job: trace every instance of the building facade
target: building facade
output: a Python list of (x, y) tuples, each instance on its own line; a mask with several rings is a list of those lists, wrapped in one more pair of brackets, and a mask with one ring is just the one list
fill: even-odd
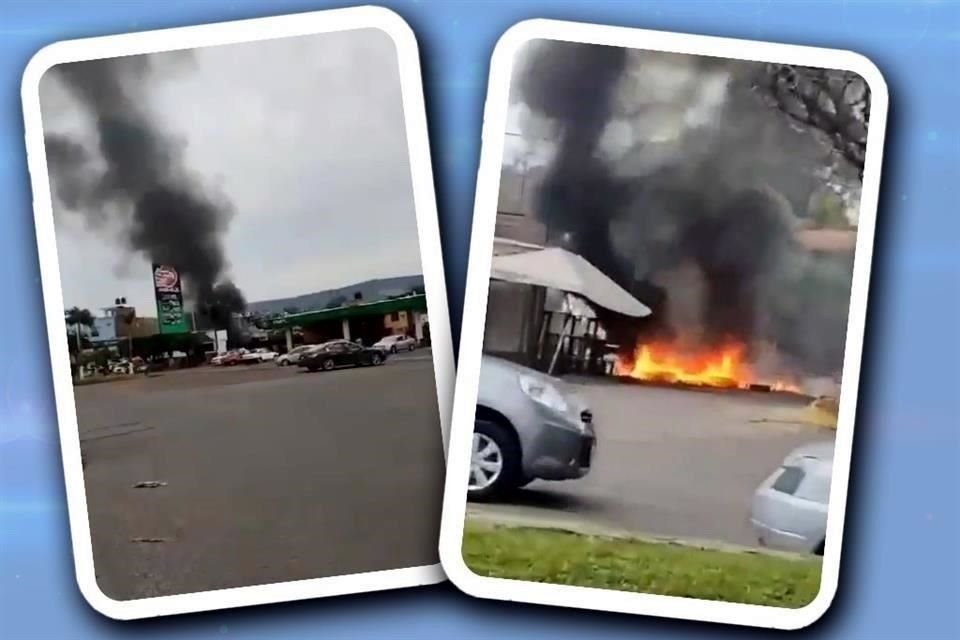
[(531, 169), (521, 172), (504, 167), (501, 177), (495, 232), (497, 238), (542, 245), (547, 242), (547, 228), (536, 216), (536, 197), (544, 175), (542, 168)]
[(286, 328), (288, 349), (292, 347), (294, 327), (301, 329), (304, 343), (315, 344), (337, 339), (348, 339), (370, 345), (389, 335), (407, 334), (421, 342), (429, 341), (429, 325), (425, 294), (420, 294), (367, 303), (354, 301), (350, 304), (336, 308), (288, 315), (280, 322)]

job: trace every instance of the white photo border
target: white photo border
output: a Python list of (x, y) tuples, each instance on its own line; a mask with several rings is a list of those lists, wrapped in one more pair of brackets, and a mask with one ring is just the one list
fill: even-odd
[[(826, 612), (836, 594), (858, 390), (884, 138), (888, 111), (888, 88), (880, 71), (867, 57), (848, 51), (542, 19), (534, 19), (515, 24), (499, 39), (492, 57), (483, 126), (483, 144), (478, 177), (463, 315), (440, 543), (440, 560), (449, 579), (461, 590), (475, 597), (586, 609), (769, 628), (798, 629), (812, 624)], [(497, 206), (513, 64), (520, 48), (530, 41), (539, 39), (593, 44), (854, 71), (866, 81), (871, 92), (871, 108), (847, 332), (827, 534), (820, 589), (814, 600), (803, 608), (794, 609), (511, 580), (479, 576), (468, 569), (462, 555), (470, 449), (478, 389)]]
[(378, 29), (389, 35), (396, 47), (425, 290), (431, 326), (432, 350), (443, 449), (446, 454), (455, 370), (420, 63), (416, 38), (411, 28), (397, 13), (374, 5), (58, 42), (41, 49), (29, 62), (23, 74), (21, 89), (29, 170), (31, 176), (38, 252), (76, 576), (81, 593), (93, 608), (109, 618), (126, 620), (427, 585), (445, 580), (440, 564), (125, 601), (113, 599), (104, 594), (96, 583), (75, 405), (66, 338), (62, 329), (64, 308), (52, 206), (41, 119), (39, 84), (44, 73), (55, 65), (74, 62), (365, 29)]

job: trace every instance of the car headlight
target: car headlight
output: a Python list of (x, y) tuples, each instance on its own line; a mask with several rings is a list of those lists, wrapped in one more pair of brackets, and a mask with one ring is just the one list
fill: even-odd
[(563, 395), (555, 386), (545, 379), (521, 375), (519, 378), (520, 386), (524, 393), (534, 401), (553, 410), (561, 413), (565, 413), (569, 410), (569, 406)]

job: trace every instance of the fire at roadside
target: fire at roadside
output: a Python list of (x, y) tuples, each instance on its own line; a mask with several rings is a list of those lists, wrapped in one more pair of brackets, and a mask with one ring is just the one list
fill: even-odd
[(684, 352), (669, 344), (643, 344), (636, 349), (633, 359), (621, 357), (615, 362), (614, 371), (616, 375), (649, 382), (727, 389), (745, 389), (755, 391), (769, 391), (801, 393), (801, 389), (795, 381), (780, 379), (766, 380), (756, 375), (752, 368), (745, 360), (746, 347), (741, 344), (730, 345), (711, 352)]
[[(818, 234), (827, 232), (855, 238), (861, 169), (808, 129), (802, 129), (756, 92), (766, 67), (749, 63), (599, 46), (544, 41), (532, 43), (515, 80), (513, 100), (526, 106), (529, 121), (549, 132), (553, 148), (538, 184), (532, 185), (534, 214), (545, 230), (543, 245), (563, 248), (583, 258), (653, 311), (647, 318), (631, 318), (594, 305), (594, 327), (602, 326), (603, 341), (615, 350), (607, 359), (607, 373), (642, 383), (790, 393), (812, 396), (833, 395), (842, 368), (853, 261), (853, 243), (826, 248)], [(813, 206), (824, 193), (835, 195), (840, 218), (825, 222)], [(839, 93), (861, 99), (869, 113), (869, 95), (859, 90)], [(853, 87), (858, 78), (839, 78)]]

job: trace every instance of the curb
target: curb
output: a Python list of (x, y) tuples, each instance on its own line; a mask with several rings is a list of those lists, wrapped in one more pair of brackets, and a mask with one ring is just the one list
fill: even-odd
[(765, 555), (794, 560), (810, 560), (810, 555), (725, 543), (719, 541), (648, 534), (570, 520), (535, 516), (529, 516), (493, 513), (489, 510), (467, 505), (466, 521), (494, 528), (530, 528), (593, 537), (645, 543), (679, 546), (695, 549), (754, 555)]

